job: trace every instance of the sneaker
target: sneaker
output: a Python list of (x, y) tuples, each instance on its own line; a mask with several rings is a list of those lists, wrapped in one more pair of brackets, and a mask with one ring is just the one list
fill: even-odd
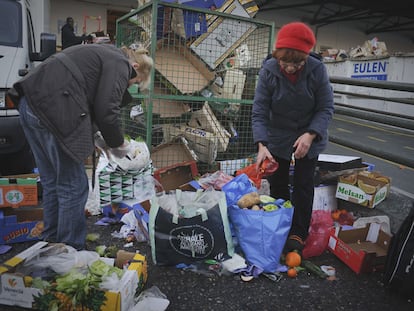
[(290, 235), (285, 243), (284, 252), (287, 253), (291, 251), (296, 251), (300, 252), (302, 251), (304, 247), (304, 244), (303, 239), (296, 235)]

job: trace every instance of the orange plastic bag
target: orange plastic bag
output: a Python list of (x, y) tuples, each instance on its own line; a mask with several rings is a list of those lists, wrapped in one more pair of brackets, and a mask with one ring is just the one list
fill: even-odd
[(240, 175), (241, 174), (246, 174), (249, 178), (255, 185), (257, 189), (260, 189), (261, 185), (261, 181), (263, 178), (272, 174), (278, 169), (278, 162), (274, 161), (272, 161), (266, 158), (261, 164), (258, 170), (256, 167), (256, 163), (254, 163), (236, 171), (236, 176)]

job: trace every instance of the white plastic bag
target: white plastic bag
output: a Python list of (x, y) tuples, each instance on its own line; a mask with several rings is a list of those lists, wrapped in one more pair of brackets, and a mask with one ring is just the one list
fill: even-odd
[(144, 168), (149, 165), (150, 161), (150, 153), (148, 147), (145, 142), (141, 141), (136, 141), (131, 138), (130, 142), (130, 147), (132, 151), (128, 153), (125, 157), (121, 158), (116, 157), (112, 155), (110, 158), (110, 160), (116, 163), (122, 170), (127, 171), (138, 171)]
[(82, 269), (87, 267), (89, 263), (99, 259), (99, 253), (92, 251), (78, 251), (74, 248), (68, 245), (57, 243), (38, 250), (31, 259), (26, 259), (23, 268), (32, 272), (48, 268), (59, 274), (64, 274), (70, 271), (71, 269), (76, 268)]
[(150, 199), (155, 196), (157, 192), (164, 192), (163, 188), (160, 182), (158, 181), (152, 176), (150, 171), (148, 171), (136, 176), (133, 186), (134, 198), (139, 202), (143, 202)]
[(166, 310), (170, 302), (167, 298), (167, 296), (161, 292), (157, 286), (152, 286), (152, 287), (143, 291), (138, 297), (137, 302), (132, 311), (162, 311)]

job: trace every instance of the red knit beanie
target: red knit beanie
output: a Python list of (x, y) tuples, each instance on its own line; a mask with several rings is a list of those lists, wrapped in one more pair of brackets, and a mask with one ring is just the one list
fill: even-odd
[(298, 50), (309, 54), (316, 42), (316, 40), (312, 29), (305, 24), (300, 22), (293, 22), (285, 25), (279, 30), (275, 47), (276, 49), (283, 48), (288, 48)]

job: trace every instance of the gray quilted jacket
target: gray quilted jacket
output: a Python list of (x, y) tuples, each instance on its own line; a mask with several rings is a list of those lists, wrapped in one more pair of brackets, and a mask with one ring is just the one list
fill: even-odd
[(61, 146), (75, 161), (82, 162), (94, 151), (93, 132), (99, 129), (109, 147), (118, 147), (123, 143), (124, 135), (121, 127), (120, 110), (122, 101), (128, 94), (128, 82), (135, 73), (127, 58), (121, 50), (111, 45), (90, 44), (73, 46), (50, 57), (13, 86), (20, 96), (25, 96), (32, 110), (46, 127), (56, 136)]

